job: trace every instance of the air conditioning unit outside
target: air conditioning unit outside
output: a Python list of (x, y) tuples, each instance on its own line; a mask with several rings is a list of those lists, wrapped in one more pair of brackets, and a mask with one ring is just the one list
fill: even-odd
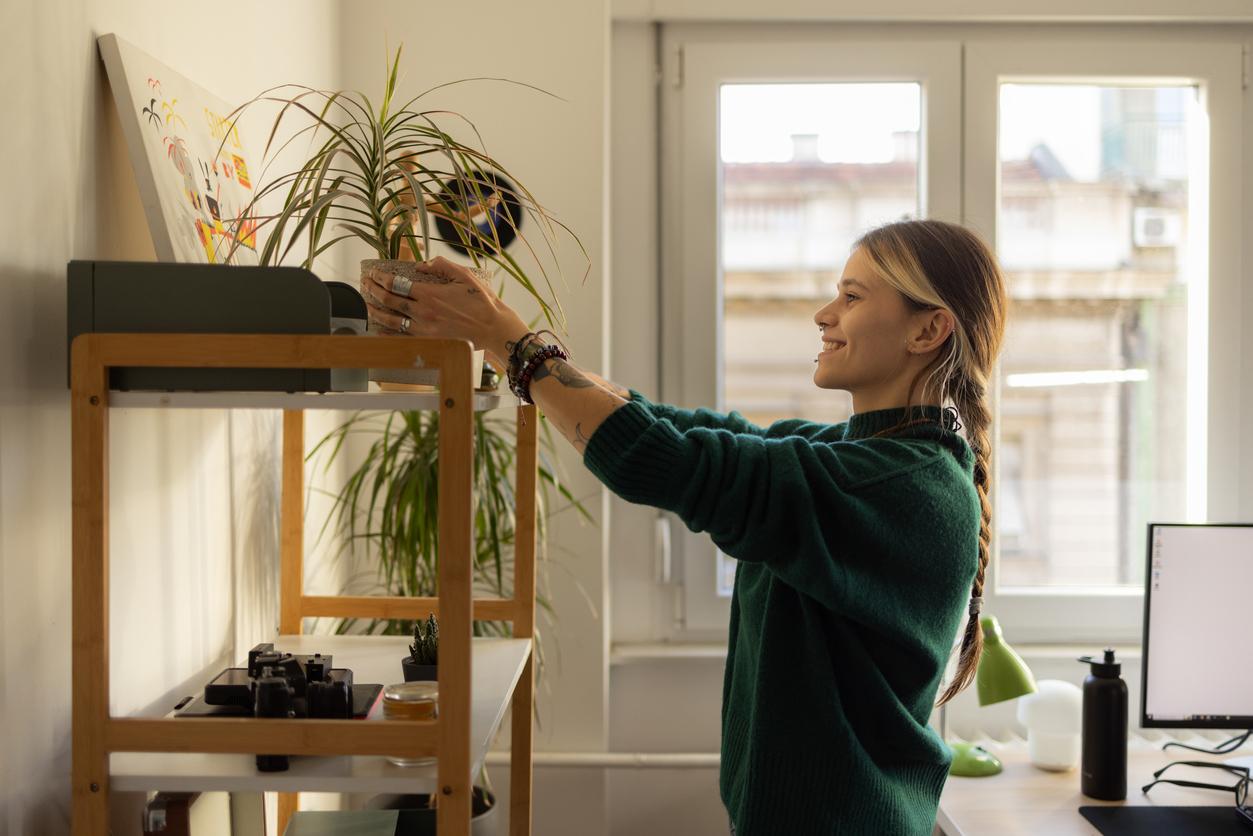
[(1182, 219), (1178, 210), (1159, 207), (1136, 207), (1133, 211), (1133, 242), (1135, 247), (1174, 247), (1180, 244), (1182, 236)]

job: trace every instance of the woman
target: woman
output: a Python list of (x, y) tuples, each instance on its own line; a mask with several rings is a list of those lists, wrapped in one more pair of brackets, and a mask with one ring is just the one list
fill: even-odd
[(720, 788), (733, 828), (741, 836), (824, 834), (930, 834), (951, 754), (928, 724), (956, 632), (968, 613), (956, 673), (938, 701), (947, 702), (972, 681), (981, 649), (978, 619), (990, 541), (990, 420), (986, 392), (1003, 334), (1006, 301), (1000, 269), (986, 245), (962, 227), (935, 221), (906, 221), (874, 229), (856, 243), (839, 282), (839, 295), (814, 315), (824, 343), (813, 378), (817, 387), (850, 391), (855, 414), (844, 424), (826, 425), (792, 419), (757, 428), (738, 415), (663, 406), (581, 369), (529, 330), (474, 274), (443, 259), (423, 263), (431, 278), (399, 295), (371, 278), (364, 282), (373, 321), (385, 330), (470, 340), (508, 366), (515, 391), (533, 400), (583, 456), (585, 465), (620, 497), (675, 512), (693, 531), (707, 531), (722, 551), (738, 559), (723, 696)]

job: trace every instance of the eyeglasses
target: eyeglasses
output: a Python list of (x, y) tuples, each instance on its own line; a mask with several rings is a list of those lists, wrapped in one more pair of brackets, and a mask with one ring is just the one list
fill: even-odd
[[(1249, 768), (1220, 763), (1193, 761), (1177, 761), (1166, 765), (1153, 774), (1154, 780), (1142, 787), (1142, 792), (1146, 793), (1154, 786), (1161, 783), (1190, 787), (1234, 791), (1237, 807), (1244, 808), (1247, 800), (1250, 779)], [(1202, 768), (1213, 768), (1220, 769), (1240, 779), (1233, 786), (1175, 779), (1163, 779), (1159, 777), (1171, 767), (1180, 765)]]

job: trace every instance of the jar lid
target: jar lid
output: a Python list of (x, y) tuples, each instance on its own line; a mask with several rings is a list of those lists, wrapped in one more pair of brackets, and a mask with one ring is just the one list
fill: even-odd
[(434, 681), (414, 681), (390, 685), (385, 688), (383, 696), (385, 701), (409, 703), (416, 702), (435, 702), (438, 698), (438, 683)]

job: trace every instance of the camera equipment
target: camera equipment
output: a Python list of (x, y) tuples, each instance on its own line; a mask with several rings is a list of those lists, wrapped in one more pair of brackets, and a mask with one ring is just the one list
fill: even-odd
[[(204, 701), (207, 705), (235, 707), (259, 717), (282, 718), (350, 719), (354, 716), (352, 671), (333, 668), (331, 656), (322, 654), (300, 655), (275, 651), (272, 643), (261, 643), (248, 652), (248, 668), (227, 668), (205, 686)], [(288, 755), (256, 755), (257, 768), (262, 771), (282, 771), (288, 768)]]

